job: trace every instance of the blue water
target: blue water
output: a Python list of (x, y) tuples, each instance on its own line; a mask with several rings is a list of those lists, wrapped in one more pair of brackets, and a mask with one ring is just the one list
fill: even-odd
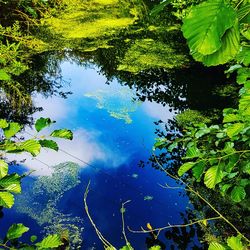
[[(75, 137), (73, 141), (59, 141), (59, 145), (62, 150), (57, 153), (52, 151), (44, 151), (36, 161), (26, 156), (27, 160), (18, 168), (27, 170), (38, 169), (33, 175), (23, 180), (23, 192), (22, 196), (31, 198), (33, 184), (42, 176), (50, 176), (51, 172), (50, 166), (69, 161), (78, 163), (80, 167), (79, 176), (80, 183), (64, 192), (62, 196), (58, 199), (56, 209), (63, 214), (70, 214), (71, 218), (77, 217), (83, 220), (80, 224), (73, 222), (78, 227), (83, 227), (81, 249), (103, 249), (101, 243), (88, 219), (84, 210), (83, 197), (87, 183), (91, 180), (90, 192), (88, 196), (88, 204), (91, 216), (99, 229), (108, 240), (118, 249), (125, 244), (122, 234), (122, 225), (120, 209), (121, 203), (131, 199), (131, 202), (126, 205), (125, 220), (126, 225), (135, 230), (139, 230), (142, 225), (145, 229), (148, 222), (154, 227), (161, 227), (170, 224), (183, 223), (179, 213), (184, 211), (188, 204), (188, 198), (176, 190), (163, 189), (159, 184), (166, 184), (176, 186), (176, 183), (163, 173), (150, 167), (139, 168), (137, 163), (141, 160), (147, 160), (151, 153), (155, 137), (154, 132), (156, 128), (153, 122), (160, 119), (166, 121), (173, 116), (167, 108), (155, 103), (142, 103), (131, 101), (135, 95), (134, 91), (122, 86), (115, 80), (109, 85), (105, 84), (106, 78), (98, 72), (98, 68), (94, 65), (84, 68), (64, 61), (61, 66), (64, 79), (71, 83), (64, 89), (73, 92), (67, 99), (56, 97), (45, 98), (39, 95), (33, 97), (37, 105), (43, 107), (44, 111), (34, 114), (35, 119), (41, 116), (57, 120), (53, 129), (67, 127), (73, 131)], [(14, 210), (4, 210), (4, 217), (0, 222), (0, 227), (6, 230), (13, 222), (20, 222), (33, 229), (26, 236), (34, 234), (40, 235), (41, 228), (55, 222), (49, 221), (40, 227), (35, 218), (28, 213), (20, 212), (16, 203)], [(127, 231), (127, 237), (135, 249), (146, 249), (145, 240), (148, 234), (135, 234)], [(38, 202), (45, 204), (49, 196), (48, 193), (40, 195)], [(163, 232), (159, 239), (168, 245)], [(33, 206), (33, 210), (35, 205), (30, 203), (25, 206)], [(31, 129), (27, 129), (28, 133), (33, 133)], [(38, 217), (40, 209), (37, 204)]]

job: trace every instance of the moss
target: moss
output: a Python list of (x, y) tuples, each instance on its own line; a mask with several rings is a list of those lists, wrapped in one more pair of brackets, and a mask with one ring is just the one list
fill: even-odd
[(168, 68), (170, 69), (176, 67), (180, 67), (186, 64), (189, 61), (185, 55), (176, 53), (176, 51), (169, 45), (162, 42), (151, 39), (137, 39), (134, 43), (126, 53), (125, 56), (121, 61), (119, 67), (118, 65), (118, 70), (128, 71), (133, 73), (137, 73), (140, 71), (152, 68), (160, 67), (164, 68)]
[(175, 117), (176, 120), (178, 125), (181, 127), (185, 127), (191, 124), (204, 123), (209, 123), (212, 121), (209, 118), (201, 114), (199, 111), (195, 110), (187, 110), (179, 114)]

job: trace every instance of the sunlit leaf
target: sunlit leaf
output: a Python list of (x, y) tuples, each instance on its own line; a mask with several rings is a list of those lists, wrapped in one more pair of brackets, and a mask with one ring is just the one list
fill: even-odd
[(5, 119), (0, 119), (0, 128), (3, 128), (1, 129), (6, 128), (7, 128), (9, 124), (8, 123)]
[(204, 181), (205, 185), (209, 188), (214, 188), (216, 184), (220, 183), (222, 180), (223, 174), (222, 176), (222, 171), (220, 167), (221, 166), (214, 166), (210, 168), (206, 171), (204, 178)]
[(196, 163), (194, 162), (187, 162), (185, 163), (180, 167), (178, 171), (178, 175), (181, 176), (193, 167)]
[(200, 161), (199, 163), (195, 164), (195, 165), (192, 169), (193, 174), (195, 178), (199, 181), (200, 181), (200, 179), (204, 171), (206, 164), (206, 162), (204, 161)]
[(13, 206), (14, 202), (14, 197), (11, 193), (7, 192), (0, 192), (0, 206), (2, 206), (7, 208), (11, 208)]
[(38, 155), (40, 152), (41, 146), (39, 142), (31, 139), (29, 140), (22, 142), (24, 143), (19, 144), (19, 148), (30, 153), (34, 156)]
[(12, 122), (8, 124), (10, 125), (9, 126), (3, 129), (5, 137), (8, 139), (12, 137), (21, 130), (22, 127), (18, 123)]
[(0, 80), (7, 81), (11, 80), (11, 76), (5, 71), (6, 70), (0, 69)]
[(55, 122), (50, 120), (52, 119), (48, 118), (44, 118), (42, 117), (38, 119), (35, 124), (35, 129), (36, 127), (37, 132), (39, 132), (46, 127), (50, 126), (53, 122), (54, 123)]
[(155, 5), (155, 7), (150, 11), (150, 15), (151, 17), (155, 17), (161, 13), (159, 12), (162, 12), (167, 5), (172, 1), (170, 0), (165, 0), (163, 1), (159, 4)]
[(8, 230), (7, 235), (7, 239), (10, 240), (16, 239), (21, 237), (25, 232), (29, 231), (29, 228), (24, 226), (23, 224), (19, 223), (20, 224), (15, 224), (11, 225), (11, 226)]
[(71, 140), (73, 139), (73, 135), (72, 131), (71, 131), (67, 129), (59, 129), (61, 130), (56, 130), (52, 132), (50, 136), (55, 137), (57, 137)]
[(155, 246), (153, 246), (148, 249), (150, 250), (161, 250), (161, 246), (157, 245)]
[(0, 179), (7, 175), (8, 171), (8, 165), (4, 160), (0, 160)]
[(59, 148), (56, 142), (52, 140), (48, 140), (44, 139), (45, 140), (39, 140), (40, 145), (43, 147), (49, 148), (54, 150), (57, 151), (58, 151)]
[(227, 242), (228, 246), (233, 250), (244, 250), (244, 247), (241, 241), (240, 237), (235, 237), (233, 236), (229, 238), (228, 237)]
[(21, 182), (20, 184), (21, 177), (17, 174), (13, 174), (9, 175), (6, 175), (4, 178), (0, 179), (0, 186), (6, 191), (12, 192), (15, 193), (20, 193), (21, 191)]
[(231, 138), (234, 136), (238, 135), (244, 128), (244, 124), (242, 123), (235, 123), (227, 127), (226, 131), (227, 135)]
[(59, 235), (55, 234), (51, 235), (50, 235), (45, 238), (40, 242), (36, 243), (36, 246), (38, 246), (38, 249), (56, 248), (63, 244), (60, 239)]
[(226, 4), (224, 0), (209, 0), (205, 2), (193, 7), (190, 12), (184, 20), (184, 23), (182, 29), (184, 36), (187, 40), (191, 52), (198, 53), (202, 55), (210, 55), (214, 53), (219, 50), (222, 46), (222, 38), (226, 31), (232, 27), (235, 23), (236, 18), (236, 14), (234, 10), (230, 5)]
[(209, 246), (208, 250), (226, 250), (226, 248), (221, 244), (217, 242), (211, 242), (209, 245)]

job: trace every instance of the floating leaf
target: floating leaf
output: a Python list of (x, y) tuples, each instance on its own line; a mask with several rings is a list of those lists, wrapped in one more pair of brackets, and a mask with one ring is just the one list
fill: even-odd
[(16, 239), (21, 237), (25, 232), (29, 231), (29, 228), (24, 226), (23, 224), (19, 223), (20, 224), (15, 224), (11, 225), (11, 226), (8, 230), (7, 235), (7, 239), (10, 240)]
[(39, 132), (46, 127), (50, 126), (53, 122), (54, 123), (55, 122), (50, 120), (52, 119), (48, 118), (44, 118), (42, 117), (38, 119), (35, 124), (35, 129), (36, 127), (37, 132)]
[(194, 162), (187, 162), (185, 163), (180, 167), (178, 171), (178, 175), (181, 176), (193, 167), (196, 163)]
[(39, 140), (40, 145), (43, 147), (49, 148), (54, 150), (57, 151), (59, 150), (59, 148), (56, 142), (52, 140), (48, 140), (44, 139), (45, 140)]
[(8, 165), (4, 160), (0, 160), (0, 179), (1, 179), (5, 176), (7, 175), (8, 171)]
[(37, 243), (36, 242), (36, 246), (38, 246), (38, 250), (39, 249), (56, 248), (63, 244), (60, 239), (59, 235), (56, 234), (50, 235), (43, 239), (41, 242)]
[(190, 50), (195, 53), (199, 53), (202, 55), (210, 55), (214, 53), (219, 50), (222, 46), (222, 38), (226, 31), (232, 27), (235, 23), (236, 18), (236, 14), (234, 10), (230, 5), (226, 4), (224, 0), (209, 0), (205, 2), (193, 7), (190, 12), (184, 20), (184, 25), (183, 23), (182, 29), (184, 36), (187, 39)]
[(73, 139), (73, 135), (72, 131), (71, 131), (67, 129), (59, 129), (61, 130), (56, 130), (52, 132), (50, 136), (55, 137), (57, 137), (71, 140)]
[(13, 206), (14, 202), (14, 197), (11, 193), (7, 192), (0, 192), (0, 206), (2, 206), (7, 208), (11, 208)]

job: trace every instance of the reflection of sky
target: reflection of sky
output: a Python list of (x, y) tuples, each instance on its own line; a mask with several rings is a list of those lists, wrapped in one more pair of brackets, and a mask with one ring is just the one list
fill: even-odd
[[(161, 173), (149, 167), (144, 169), (137, 166), (138, 160), (146, 160), (150, 153), (155, 138), (153, 121), (166, 120), (172, 116), (167, 109), (158, 104), (146, 102), (140, 105), (136, 105), (134, 111), (129, 113), (132, 123), (128, 124), (122, 119), (115, 119), (106, 108), (100, 109), (97, 105), (97, 100), (87, 97), (87, 93), (97, 93), (101, 91), (114, 95), (112, 91), (123, 88), (115, 81), (110, 85), (105, 85), (106, 80), (104, 76), (97, 74), (97, 69), (83, 69), (73, 64), (65, 63), (61, 66), (64, 78), (72, 80), (69, 89), (73, 93), (67, 100), (56, 97), (45, 99), (38, 95), (35, 99), (36, 104), (43, 107), (45, 111), (35, 114), (36, 118), (43, 116), (57, 121), (53, 128), (68, 128), (74, 131), (74, 141), (57, 140), (60, 148), (76, 157), (73, 158), (63, 152), (56, 153), (45, 149), (38, 157), (39, 161), (30, 159), (25, 154), (26, 161), (24, 165), (30, 169), (39, 169), (34, 175), (47, 175), (51, 173), (50, 168), (42, 163), (52, 166), (61, 162), (70, 161), (76, 162), (84, 167), (81, 173), (82, 183), (70, 191), (66, 192), (60, 203), (60, 210), (75, 215), (83, 217), (85, 222), (84, 239), (84, 250), (91, 246), (96, 246), (96, 249), (102, 249), (93, 229), (85, 215), (82, 200), (84, 189), (88, 180), (92, 179), (91, 190), (89, 197), (89, 206), (92, 216), (99, 228), (109, 240), (119, 247), (123, 244), (121, 237), (121, 219), (120, 208), (121, 202), (131, 199), (131, 203), (127, 205), (126, 223), (134, 229), (138, 229), (149, 221), (155, 227), (167, 225), (167, 223), (181, 223), (178, 211), (183, 211), (187, 204), (187, 198), (180, 198), (177, 191), (163, 189), (157, 184), (174, 183)], [(129, 233), (128, 236), (137, 249), (145, 249), (145, 235), (136, 235)], [(16, 216), (29, 224), (30, 220), (24, 216), (14, 215), (11, 211), (12, 217)], [(100, 169), (99, 172), (81, 162), (85, 161)], [(153, 201), (143, 201), (146, 195), (153, 196)], [(128, 107), (132, 105), (130, 98), (126, 98)], [(116, 100), (114, 106), (118, 111), (119, 100)], [(123, 99), (122, 106), (126, 105)]]

